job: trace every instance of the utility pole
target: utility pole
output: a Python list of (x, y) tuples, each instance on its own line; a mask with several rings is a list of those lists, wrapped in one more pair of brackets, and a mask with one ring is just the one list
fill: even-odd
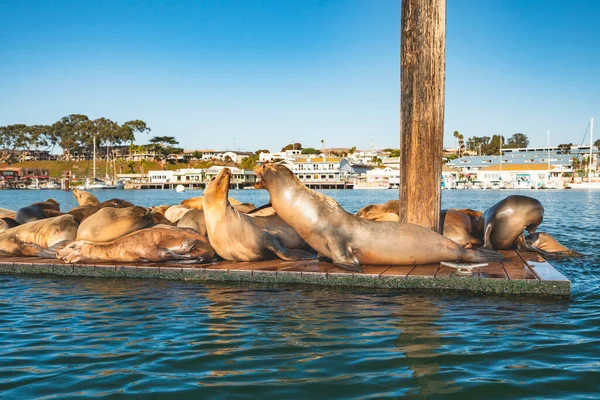
[(400, 105), (400, 183), (399, 187), (400, 207), (400, 222), (413, 223), (440, 232), (442, 156), (444, 120), (445, 55), (446, 0), (402, 0), (401, 18)]

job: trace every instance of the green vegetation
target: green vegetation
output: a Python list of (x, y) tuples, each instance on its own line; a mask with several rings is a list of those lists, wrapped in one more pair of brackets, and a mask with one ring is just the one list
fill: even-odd
[(292, 143), (294, 144), (289, 144), (282, 148), (281, 151), (294, 150), (302, 150), (302, 145), (299, 143)]
[(313, 155), (317, 155), (321, 152), (313, 148), (303, 148), (301, 154)]
[(50, 125), (36, 125), (30, 126), (23, 124), (17, 124), (0, 127), (0, 162), (14, 163), (18, 161), (18, 154), (35, 150), (50, 151), (57, 145), (63, 149), (66, 160), (70, 160), (73, 152), (82, 153), (91, 150), (94, 136), (98, 146), (109, 146), (120, 145), (128, 142), (132, 146), (136, 133), (146, 133), (151, 130), (144, 121), (138, 120), (127, 121), (121, 125), (107, 118), (99, 118), (91, 121), (86, 115), (78, 114), (71, 114)]

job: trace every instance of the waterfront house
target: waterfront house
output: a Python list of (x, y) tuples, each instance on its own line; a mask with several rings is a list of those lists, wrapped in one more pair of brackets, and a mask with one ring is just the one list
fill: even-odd
[(308, 156), (305, 158), (299, 158), (291, 162), (283, 162), (284, 165), (288, 166), (292, 171), (302, 182), (314, 184), (323, 183), (338, 183), (343, 182), (340, 166), (342, 159), (338, 157), (326, 157), (322, 156)]
[(484, 187), (490, 187), (495, 182), (506, 188), (521, 189), (562, 186), (562, 182), (560, 176), (563, 170), (562, 166), (548, 168), (548, 164), (536, 164), (525, 163), (521, 164), (505, 164), (491, 165), (480, 169), (472, 175), (477, 181), (482, 182)]
[(301, 150), (288, 150), (280, 152), (274, 153), (261, 152), (259, 155), (259, 162), (272, 162), (275, 160), (293, 161), (294, 159), (302, 157)]
[(254, 174), (253, 170), (248, 170), (242, 169), (235, 167), (213, 166), (205, 170), (205, 182), (209, 181), (220, 173), (223, 168), (229, 168), (231, 171), (231, 176), (230, 185), (237, 186), (241, 187), (246, 186), (253, 186), (256, 182), (256, 177)]

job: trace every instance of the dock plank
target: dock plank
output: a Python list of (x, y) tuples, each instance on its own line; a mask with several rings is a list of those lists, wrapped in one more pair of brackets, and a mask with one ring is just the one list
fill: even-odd
[(414, 266), (392, 266), (389, 268), (380, 275), (382, 276), (407, 276), (414, 268)]
[(542, 257), (539, 254), (531, 252), (520, 252), (519, 254), (529, 266), (538, 278), (542, 281), (557, 281), (561, 282), (568, 281), (568, 279), (558, 271)]
[(362, 274), (369, 275), (380, 275), (388, 269), (391, 267), (389, 266), (363, 266), (362, 269)]
[(439, 264), (428, 264), (424, 265), (418, 265), (413, 268), (408, 275), (411, 277), (416, 276), (421, 277), (434, 278), (440, 266)]
[(492, 262), (488, 266), (478, 269), (480, 270), (479, 277), (486, 279), (508, 279), (508, 276), (502, 263), (498, 262)]
[(455, 270), (455, 269), (450, 267), (444, 266), (440, 266), (435, 276), (437, 278), (447, 277), (451, 277), (454, 274)]
[(538, 280), (537, 276), (531, 271), (529, 267), (514, 250), (500, 250), (499, 252), (503, 255), (504, 259), (502, 260), (502, 264), (507, 275), (510, 280), (526, 280), (530, 279), (534, 280)]

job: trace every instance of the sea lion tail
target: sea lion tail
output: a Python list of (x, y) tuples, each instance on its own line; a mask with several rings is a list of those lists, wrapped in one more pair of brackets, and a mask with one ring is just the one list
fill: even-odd
[(464, 252), (461, 257), (459, 261), (468, 262), (489, 262), (498, 261), (503, 258), (501, 254), (494, 250), (489, 249), (485, 248), (478, 248), (476, 249), (464, 249)]

